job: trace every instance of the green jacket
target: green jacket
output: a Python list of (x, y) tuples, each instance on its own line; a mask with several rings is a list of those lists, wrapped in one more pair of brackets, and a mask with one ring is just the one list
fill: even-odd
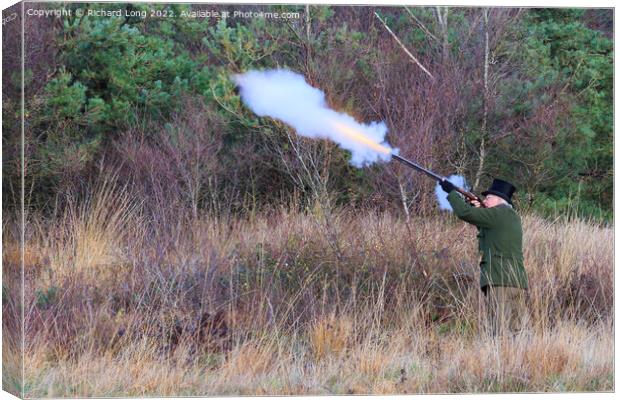
[(481, 270), (480, 285), (483, 289), (486, 285), (515, 287), (528, 289), (528, 281), (523, 261), (522, 240), (522, 227), (520, 218), (513, 208), (507, 205), (502, 205), (490, 208), (475, 208), (466, 203), (457, 192), (453, 190), (448, 194), (448, 200), (454, 212), (460, 219), (476, 226), (478, 230), (479, 249), (482, 255), (480, 266)]

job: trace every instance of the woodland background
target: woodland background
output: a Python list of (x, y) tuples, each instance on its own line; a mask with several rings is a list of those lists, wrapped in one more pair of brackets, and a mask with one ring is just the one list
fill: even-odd
[[(329, 142), (314, 142), (296, 137), (288, 127), (268, 118), (258, 118), (242, 105), (229, 78), (232, 73), (254, 69), (287, 68), (303, 74), (309, 83), (325, 91), (331, 107), (355, 116), (360, 122), (385, 121), (389, 128), (388, 141), (404, 155), (442, 174), (461, 173), (478, 192), (484, 190), (495, 175), (511, 181), (518, 187), (517, 204), (522, 211), (532, 209), (544, 215), (569, 212), (610, 220), (612, 216), (613, 135), (613, 15), (610, 9), (558, 9), (313, 6), (216, 6), (221, 10), (264, 10), (300, 12), (300, 19), (280, 20), (259, 19), (117, 18), (85, 17), (29, 18), (25, 21), (26, 203), (30, 209), (49, 210), (78, 195), (98, 176), (102, 164), (117, 164), (120, 176), (148, 205), (163, 204), (169, 209), (189, 208), (194, 212), (249, 212), (297, 196), (305, 203), (328, 193), (336, 203), (363, 207), (400, 209), (403, 213), (426, 214), (437, 208), (428, 179), (395, 164), (356, 169), (347, 164), (348, 155)], [(19, 205), (20, 83), (19, 35), (8, 31), (4, 43), (4, 75), (3, 132), (5, 209)], [(429, 77), (408, 57), (378, 19), (375, 10), (434, 78)], [(150, 10), (150, 4), (91, 5), (105, 9)], [(179, 13), (187, 5), (155, 5)], [(215, 6), (202, 4), (190, 8), (210, 10)], [(68, 3), (70, 9), (87, 6)]]

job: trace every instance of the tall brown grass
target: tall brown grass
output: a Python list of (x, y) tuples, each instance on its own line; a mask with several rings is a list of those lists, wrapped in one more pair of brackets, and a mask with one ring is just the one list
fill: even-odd
[[(476, 258), (475, 229), (447, 215), (406, 220), (392, 214), (319, 207), (298, 213), (297, 207), (282, 208), (249, 217), (198, 217), (180, 212), (176, 221), (164, 223), (140, 213), (140, 206), (124, 189), (104, 184), (81, 207), (70, 207), (55, 217), (30, 217), (26, 244), (25, 395), (29, 397), (152, 396), (254, 394), (435, 393), (458, 392), (613, 391), (613, 230), (607, 226), (579, 220), (546, 221), (534, 215), (524, 215), (526, 269), (530, 280), (531, 328), (516, 337), (494, 338), (486, 334)], [(4, 234), (5, 260), (15, 257), (16, 236)]]

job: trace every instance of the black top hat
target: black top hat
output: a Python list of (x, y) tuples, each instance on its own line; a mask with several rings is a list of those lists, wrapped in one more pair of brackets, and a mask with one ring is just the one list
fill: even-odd
[(499, 179), (494, 179), (490, 188), (486, 191), (481, 194), (485, 196), (492, 194), (500, 197), (505, 200), (512, 205), (512, 196), (517, 189), (510, 183), (506, 181)]

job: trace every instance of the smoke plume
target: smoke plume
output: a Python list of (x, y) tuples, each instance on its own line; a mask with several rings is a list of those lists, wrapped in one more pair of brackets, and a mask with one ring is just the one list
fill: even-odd
[(326, 138), (338, 143), (341, 148), (351, 151), (353, 165), (360, 167), (379, 161), (390, 161), (391, 153), (397, 151), (384, 142), (387, 128), (383, 122), (360, 123), (347, 114), (329, 109), (325, 99), (325, 95), (322, 91), (307, 84), (303, 76), (287, 70), (279, 69), (263, 71), (251, 71), (231, 77), (239, 88), (242, 101), (258, 116), (267, 116), (280, 120), (294, 128), (300, 135), (311, 138)]
[[(452, 208), (450, 204), (447, 199), (448, 194), (444, 192), (438, 182), (435, 188), (435, 193), (441, 210), (447, 210), (452, 211)], [(464, 188), (465, 190), (469, 190), (465, 178), (461, 176), (457, 175), (452, 175), (446, 178), (446, 179), (458, 187)]]

